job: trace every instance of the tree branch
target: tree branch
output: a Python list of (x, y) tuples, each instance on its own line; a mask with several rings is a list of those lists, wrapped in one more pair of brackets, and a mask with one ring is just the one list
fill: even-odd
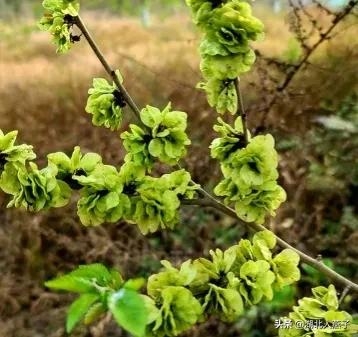
[[(292, 250), (296, 252), (300, 257), (301, 262), (304, 262), (310, 265), (324, 274), (335, 282), (355, 291), (358, 292), (358, 284), (355, 283), (344, 277), (330, 268), (325, 265), (320, 259), (315, 259), (301, 251), (292, 246), (288, 243), (279, 237), (275, 234), (276, 239), (278, 244), (281, 248), (287, 248)], [(238, 218), (235, 211), (231, 208), (223, 204), (214, 198), (212, 196), (210, 200), (204, 200), (199, 201), (198, 205), (209, 207), (216, 209), (233, 218), (237, 220)], [(247, 227), (252, 229), (256, 232), (266, 230), (268, 229), (262, 225), (254, 223), (249, 223), (239, 220), (241, 225), (242, 223)], [(196, 200), (192, 200), (189, 204), (196, 205)]]
[[(93, 51), (103, 66), (106, 71), (111, 77), (121, 92), (125, 100), (135, 115), (140, 120), (140, 110), (124, 86), (120, 83), (119, 79), (108, 63), (80, 17), (79, 16), (75, 18), (75, 23), (81, 31), (85, 37)], [(295, 248), (290, 245), (276, 235), (277, 243), (283, 248), (288, 248), (294, 250), (301, 257), (301, 261), (305, 262), (309, 264), (338, 283), (345, 285), (358, 292), (358, 285), (352, 282), (323, 264), (322, 262), (316, 260)], [(205, 198), (194, 201), (190, 201), (190, 204), (195, 204), (214, 208), (240, 221), (240, 224), (247, 226), (257, 231), (267, 230), (264, 226), (253, 223), (248, 223), (244, 222), (238, 218), (235, 211), (214, 198), (213, 196), (202, 188), (200, 188), (199, 193)], [(243, 125), (246, 124), (246, 116), (243, 107), (241, 93), (239, 85), (239, 80), (236, 80), (241, 112), (245, 117), (245, 124), (243, 121)]]
[[(331, 25), (325, 32), (320, 32), (320, 36), (316, 43), (312, 45), (309, 49), (306, 49), (306, 54), (298, 64), (294, 66), (292, 70), (287, 73), (285, 78), (283, 82), (278, 86), (276, 94), (270, 101), (265, 109), (266, 111), (259, 125), (264, 125), (269, 114), (271, 110), (277, 102), (279, 98), (279, 93), (285, 91), (290, 84), (300, 71), (307, 63), (307, 62), (315, 51), (320, 47), (322, 43), (326, 41), (331, 33), (341, 21), (351, 13), (356, 5), (358, 4), (358, 0), (352, 0), (348, 4), (343, 11), (335, 15)], [(319, 7), (322, 8), (323, 6)]]
[(74, 19), (77, 26), (85, 37), (91, 48), (96, 55), (98, 59), (101, 63), (108, 74), (113, 80), (116, 85), (123, 96), (124, 99), (131, 109), (135, 115), (138, 120), (140, 120), (140, 111), (138, 107), (124, 86), (123, 86), (115, 72), (110, 66), (106, 59), (93, 38), (82, 20), (80, 16), (74, 17)]

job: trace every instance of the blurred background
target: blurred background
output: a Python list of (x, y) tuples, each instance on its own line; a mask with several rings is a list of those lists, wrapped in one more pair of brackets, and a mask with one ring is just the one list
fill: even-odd
[[(242, 78), (243, 92), (251, 130), (256, 134), (268, 132), (274, 134), (280, 157), (280, 182), (287, 191), (288, 200), (280, 209), (276, 218), (268, 220), (266, 225), (293, 245), (315, 257), (320, 255), (325, 263), (358, 283), (358, 53), (358, 1), (313, 1), (263, 0), (253, 3), (255, 13), (266, 25), (266, 38), (254, 44), (258, 58), (253, 70)], [(208, 251), (216, 247), (227, 248), (249, 234), (232, 220), (210, 209), (183, 207), (181, 224), (173, 231), (167, 231), (143, 237), (134, 225), (122, 223), (93, 228), (83, 228), (77, 219), (75, 203), (63, 209), (31, 214), (20, 210), (6, 209), (7, 197), (0, 193), (0, 337), (63, 337), (66, 307), (74, 297), (47, 291), (42, 283), (60, 273), (67, 272), (79, 264), (100, 262), (119, 269), (127, 277), (138, 275), (147, 276), (159, 270), (163, 257), (177, 264), (186, 259), (209, 255)], [(84, 41), (76, 44), (67, 55), (57, 55), (48, 35), (37, 30), (36, 22), (41, 16), (41, 1), (0, 0), (0, 128), (4, 131), (19, 130), (19, 141), (34, 144), (40, 166), (46, 164), (46, 153), (60, 151), (71, 153), (75, 145), (80, 145), (82, 150), (100, 153), (108, 164), (118, 165), (122, 163), (124, 152), (118, 133), (93, 127), (84, 109), (92, 77), (105, 76), (98, 61)], [(175, 108), (189, 113), (189, 132), (193, 143), (185, 163), (195, 179), (209, 190), (221, 179), (217, 163), (209, 158), (208, 147), (215, 135), (211, 128), (218, 115), (208, 106), (204, 94), (194, 88), (200, 80), (198, 49), (200, 36), (193, 26), (183, 0), (106, 0), (87, 0), (82, 2), (82, 16), (111, 64), (123, 72), (126, 86), (140, 106), (147, 104), (163, 107), (170, 101)], [(301, 282), (277, 294), (272, 302), (253, 307), (236, 324), (226, 324), (212, 319), (188, 332), (185, 336), (277, 336), (273, 322), (278, 316), (287, 314), (298, 298), (309, 294), (312, 286), (328, 284), (328, 280), (310, 267), (303, 265)], [(105, 318), (90, 328), (80, 327), (74, 332), (74, 337), (126, 336), (111, 320)], [(356, 294), (348, 293), (341, 306), (357, 317), (358, 299)], [(128, 111), (122, 130), (127, 128), (132, 119)]]

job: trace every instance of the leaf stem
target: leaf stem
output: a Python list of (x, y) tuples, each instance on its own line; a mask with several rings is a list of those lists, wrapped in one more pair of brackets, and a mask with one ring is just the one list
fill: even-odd
[(124, 99), (131, 109), (135, 115), (138, 120), (140, 120), (140, 109), (129, 94), (125, 87), (123, 86), (115, 72), (111, 67), (105, 58), (91, 34), (82, 20), (80, 16), (74, 18), (75, 23), (82, 33), (84, 37), (85, 37), (91, 48), (103, 66), (105, 70), (108, 74), (113, 80), (116, 85), (123, 96)]
[[(87, 28), (79, 15), (75, 19), (75, 23), (85, 37), (91, 48), (103, 66), (106, 71), (111, 77), (121, 92), (125, 100), (140, 122), (140, 110), (126, 89), (122, 84), (114, 71), (106, 60)], [(275, 236), (280, 247), (287, 248), (294, 250), (300, 256), (302, 261), (312, 266), (333, 280), (353, 290), (358, 292), (358, 284), (356, 284), (337, 273), (322, 263), (293, 247), (277, 236)], [(244, 222), (238, 218), (235, 211), (214, 198), (212, 195), (200, 187), (199, 192), (205, 199), (186, 201), (187, 204), (207, 206), (212, 207), (240, 221), (241, 224), (258, 231), (267, 230), (264, 226), (253, 223), (248, 223)], [(239, 79), (236, 79), (235, 81), (243, 124), (245, 139), (248, 140), (248, 132), (246, 124), (246, 114), (244, 109), (242, 95), (241, 93)]]

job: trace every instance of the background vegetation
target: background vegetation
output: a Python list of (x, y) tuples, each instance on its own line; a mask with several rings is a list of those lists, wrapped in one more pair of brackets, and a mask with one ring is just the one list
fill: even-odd
[[(281, 182), (288, 194), (288, 201), (267, 225), (291, 243), (313, 256), (322, 255), (324, 261), (352, 280), (358, 281), (358, 168), (357, 163), (358, 147), (358, 39), (358, 17), (356, 9), (333, 29), (329, 39), (324, 39), (301, 68), (296, 69), (307, 52), (300, 36), (303, 30), (312, 30), (311, 16), (323, 30), (332, 24), (334, 14), (311, 3), (302, 8), (283, 6), (282, 11), (275, 13), (271, 2), (256, 4), (256, 13), (266, 24), (266, 39), (257, 44), (258, 58), (254, 71), (242, 78), (250, 127), (258, 133), (269, 130), (275, 134), (280, 155)], [(123, 223), (95, 228), (85, 228), (79, 224), (74, 203), (69, 208), (34, 214), (13, 210), (5, 210), (6, 198), (0, 194), (0, 295), (0, 337), (64, 337), (63, 325), (66, 307), (72, 297), (48, 292), (43, 286), (44, 281), (83, 263), (101, 262), (119, 268), (126, 276), (145, 275), (158, 270), (160, 259), (165, 258), (175, 262), (208, 254), (209, 248), (230, 246), (247, 233), (233, 221), (210, 209), (185, 208), (182, 212), (182, 224), (174, 230), (143, 237), (134, 226)], [(76, 45), (68, 55), (58, 56), (47, 35), (37, 31), (35, 20), (38, 15), (39, 1), (2, 1), (0, 28), (0, 128), (6, 131), (18, 129), (21, 141), (33, 144), (40, 158), (45, 163), (47, 152), (70, 151), (78, 144), (83, 150), (99, 152), (109, 164), (121, 164), (123, 149), (117, 133), (93, 127), (84, 110), (88, 90), (92, 77), (105, 75), (85, 43)], [(148, 104), (163, 106), (170, 100), (175, 108), (188, 112), (191, 137), (193, 142), (186, 164), (196, 180), (210, 189), (218, 180), (219, 172), (215, 162), (209, 159), (207, 148), (214, 136), (211, 126), (217, 115), (208, 106), (204, 95), (193, 88), (200, 79), (197, 51), (198, 38), (182, 1), (104, 1), (86, 0), (83, 17), (111, 62), (123, 71), (127, 86), (141, 105)], [(290, 287), (276, 296), (275, 301), (254, 308), (233, 326), (212, 320), (190, 332), (187, 336), (275, 336), (274, 319), (291, 308), (297, 297), (307, 294), (310, 287), (328, 282), (320, 275), (306, 265), (302, 280), (297, 287)], [(76, 329), (75, 337), (125, 336), (106, 318), (94, 327)], [(358, 315), (358, 301), (357, 296), (349, 293), (343, 304), (353, 314)], [(304, 42), (311, 47), (320, 38), (317, 29)], [(292, 71), (296, 71), (288, 87), (283, 90), (281, 84)]]

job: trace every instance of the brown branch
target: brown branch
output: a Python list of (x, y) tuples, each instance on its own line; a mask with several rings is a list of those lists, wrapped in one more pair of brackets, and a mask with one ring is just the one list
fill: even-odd
[[(276, 235), (275, 235), (278, 245), (282, 248), (287, 248), (292, 250), (296, 252), (300, 257), (301, 262), (304, 262), (310, 265), (324, 274), (329, 278), (335, 282), (355, 291), (358, 292), (358, 284), (355, 283), (346, 278), (325, 265), (320, 259), (315, 259), (301, 251), (292, 246), (288, 243)], [(215, 201), (211, 200), (201, 201), (198, 204), (202, 206), (211, 207), (218, 210), (231, 217), (235, 219), (238, 219), (236, 212), (232, 209), (216, 200)], [(268, 229), (262, 225), (259, 225), (255, 223), (247, 223), (240, 220), (240, 223), (244, 223), (247, 228), (250, 228), (257, 232), (257, 231), (261, 231)], [(196, 204), (196, 200), (192, 200), (190, 204), (194, 205)]]
[(323, 11), (328, 15), (332, 15), (331, 16), (335, 15), (334, 12), (333, 12), (326, 7), (321, 4), (319, 0), (312, 0), (312, 1), (316, 6), (319, 9)]

